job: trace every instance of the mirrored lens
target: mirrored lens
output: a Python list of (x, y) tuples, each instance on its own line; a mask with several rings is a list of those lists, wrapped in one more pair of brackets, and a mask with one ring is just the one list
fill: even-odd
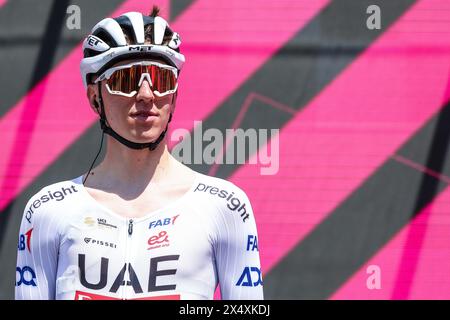
[(107, 81), (109, 86), (112, 91), (118, 91), (127, 94), (139, 90), (139, 82), (143, 73), (149, 73), (152, 83), (152, 90), (157, 91), (162, 94), (168, 91), (176, 89), (176, 77), (172, 70), (154, 65), (135, 65), (128, 68), (116, 70)]

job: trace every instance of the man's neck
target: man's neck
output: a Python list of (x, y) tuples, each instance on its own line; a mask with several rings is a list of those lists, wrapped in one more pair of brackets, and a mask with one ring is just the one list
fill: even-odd
[(105, 157), (101, 164), (93, 170), (95, 178), (91, 179), (96, 181), (94, 185), (107, 187), (111, 187), (115, 185), (132, 186), (139, 189), (144, 188), (151, 182), (156, 184), (169, 174), (172, 159), (169, 153), (165, 139), (161, 142), (155, 150), (150, 151), (148, 148), (139, 150), (132, 149), (125, 146), (113, 138), (108, 136), (108, 143)]

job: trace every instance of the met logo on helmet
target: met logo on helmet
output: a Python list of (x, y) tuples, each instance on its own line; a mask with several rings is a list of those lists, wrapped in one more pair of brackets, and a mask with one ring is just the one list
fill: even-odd
[(138, 46), (129, 46), (129, 51), (140, 51), (138, 52), (150, 51), (152, 50), (152, 46), (146, 45), (140, 45)]
[(87, 39), (87, 43), (91, 46), (95, 46), (99, 43), (102, 42), (100, 39), (93, 36), (89, 36)]
[(84, 46), (91, 49), (102, 52), (107, 50), (111, 47), (104, 42), (104, 41), (97, 37), (93, 35), (89, 35), (85, 40)]

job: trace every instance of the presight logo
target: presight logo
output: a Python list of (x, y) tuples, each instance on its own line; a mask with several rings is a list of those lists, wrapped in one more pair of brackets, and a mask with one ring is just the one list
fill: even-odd
[(176, 220), (179, 216), (180, 215), (175, 215), (175, 216), (168, 218), (161, 219), (157, 220), (151, 221), (149, 225), (149, 229), (155, 228), (161, 226), (163, 226), (174, 225)]
[(78, 191), (75, 186), (76, 185), (70, 185), (72, 186), (66, 188), (62, 187), (61, 190), (56, 191), (52, 191), (50, 190), (45, 194), (41, 196), (37, 199), (33, 201), (28, 209), (25, 213), (25, 217), (28, 222), (31, 223), (31, 219), (34, 213), (35, 213), (33, 209), (37, 209), (38, 208), (45, 203), (51, 201), (62, 201), (66, 198), (65, 197), (72, 194), (72, 192), (74, 193), (78, 192)]
[(219, 188), (203, 184), (204, 183), (199, 183), (193, 192), (203, 192), (208, 193), (212, 195), (215, 195), (220, 198), (226, 199), (227, 203), (227, 207), (232, 211), (237, 211), (244, 222), (249, 218), (246, 207), (246, 203), (243, 202), (238, 198), (234, 196), (234, 192), (230, 193), (225, 190), (220, 190)]

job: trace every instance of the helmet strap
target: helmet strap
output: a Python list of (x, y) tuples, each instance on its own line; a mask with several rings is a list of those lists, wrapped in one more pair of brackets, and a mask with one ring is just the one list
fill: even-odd
[(103, 132), (111, 136), (124, 145), (132, 149), (138, 150), (147, 148), (152, 151), (152, 150), (156, 149), (159, 144), (165, 136), (168, 129), (168, 125), (172, 118), (172, 113), (170, 113), (169, 120), (164, 131), (160, 135), (154, 142), (144, 143), (137, 143), (129, 140), (121, 136), (116, 132), (109, 126), (107, 121), (102, 97), (101, 88), (101, 83), (99, 80), (98, 85), (99, 96), (100, 112), (100, 117), (99, 121)]

